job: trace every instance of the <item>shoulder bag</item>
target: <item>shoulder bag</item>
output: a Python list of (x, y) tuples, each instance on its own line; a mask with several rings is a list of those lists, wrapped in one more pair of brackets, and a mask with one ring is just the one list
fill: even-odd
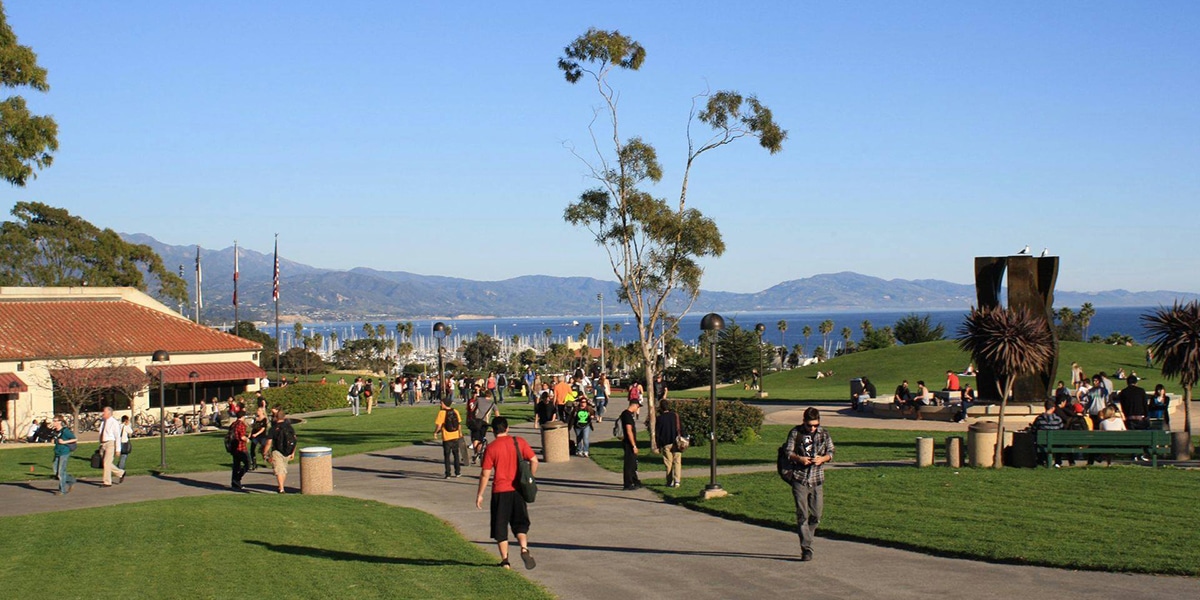
[(682, 434), (681, 420), (677, 412), (675, 414), (677, 425), (677, 435), (674, 442), (675, 451), (680, 452), (686, 451), (690, 444), (689, 439)]
[(94, 469), (99, 469), (103, 468), (103, 462), (102, 449), (104, 442), (103, 436), (106, 423), (102, 422), (102, 424), (99, 435), (99, 445), (93, 454), (90, 459), (90, 466)]
[(532, 474), (532, 468), (531, 463), (522, 456), (519, 444), (514, 436), (513, 441), (516, 452), (517, 468), (517, 476), (514, 482), (514, 486), (519, 495), (528, 503), (534, 503), (537, 492), (537, 486)]

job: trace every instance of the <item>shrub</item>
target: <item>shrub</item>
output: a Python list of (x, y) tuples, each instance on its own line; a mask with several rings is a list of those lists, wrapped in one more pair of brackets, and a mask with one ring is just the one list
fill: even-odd
[(750, 427), (745, 427), (739, 434), (739, 436), (735, 443), (739, 445), (753, 445), (761, 442), (761, 437), (757, 431)]
[[(270, 407), (281, 407), (289, 414), (304, 413), (337, 408), (342, 408), (346, 406), (346, 387), (337, 385), (318, 385), (298, 384), (264, 390), (263, 394)], [(243, 394), (238, 398), (246, 402), (248, 407), (252, 407), (254, 400), (252, 394)]]
[[(718, 443), (731, 443), (747, 437), (747, 429), (756, 436), (761, 429), (764, 417), (762, 410), (757, 407), (747, 405), (737, 400), (722, 400), (717, 403), (716, 435)], [(706, 400), (668, 400), (664, 403), (679, 414), (684, 430), (691, 435), (696, 445), (706, 445), (710, 422), (710, 402)]]

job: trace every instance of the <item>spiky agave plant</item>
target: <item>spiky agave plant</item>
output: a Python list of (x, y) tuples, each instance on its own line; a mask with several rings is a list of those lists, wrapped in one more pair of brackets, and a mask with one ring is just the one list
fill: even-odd
[(1179, 378), (1184, 390), (1183, 402), (1185, 410), (1185, 430), (1190, 438), (1191, 432), (1190, 407), (1191, 391), (1200, 376), (1200, 302), (1192, 301), (1185, 304), (1176, 303), (1170, 308), (1162, 307), (1149, 314), (1140, 316), (1146, 331), (1151, 335), (1150, 348), (1160, 365), (1162, 375), (1169, 379)]
[(1053, 339), (1047, 320), (1025, 308), (1015, 309), (998, 307), (972, 309), (959, 329), (958, 346), (970, 354), (977, 365), (984, 367), (996, 374), (997, 391), (1001, 398), (1001, 408), (998, 425), (998, 435), (995, 450), (994, 467), (1002, 467), (1002, 452), (1004, 436), (1004, 417), (1009, 397), (1016, 379), (1022, 375), (1036, 372), (1052, 360), (1054, 351)]

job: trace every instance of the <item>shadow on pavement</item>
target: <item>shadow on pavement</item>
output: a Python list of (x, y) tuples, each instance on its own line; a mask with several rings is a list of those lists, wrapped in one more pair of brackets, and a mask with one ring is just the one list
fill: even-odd
[(276, 544), (254, 540), (242, 540), (248, 544), (260, 546), (268, 550), (280, 553), (333, 560), (382, 564), (394, 564), (420, 566), (461, 566), (494, 569), (495, 566), (451, 560), (406, 558), (371, 555), (303, 546)]
[(676, 555), (687, 556), (702, 556), (724, 558), (738, 558), (781, 561), (786, 562), (801, 562), (800, 557), (771, 554), (735, 552), (686, 550), (677, 550), (642, 548), (609, 546), (595, 546), (576, 544), (550, 543), (530, 543), (531, 547), (567, 550), (586, 550), (623, 553)]
[(153, 478), (185, 486), (211, 490), (225, 490), (230, 489), (229, 486), (213, 482), (205, 481), (178, 476), (171, 476), (157, 471), (152, 473)]

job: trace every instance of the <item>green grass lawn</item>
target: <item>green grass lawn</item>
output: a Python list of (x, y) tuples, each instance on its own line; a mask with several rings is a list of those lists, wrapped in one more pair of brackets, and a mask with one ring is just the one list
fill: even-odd
[[(907, 379), (915, 391), (917, 380), (924, 380), (933, 391), (944, 387), (946, 370), (963, 371), (970, 361), (969, 354), (960, 351), (954, 341), (940, 341), (857, 353), (835, 358), (821, 364), (768, 374), (764, 379), (764, 389), (772, 400), (830, 400), (849, 401), (849, 379), (866, 375), (876, 385), (879, 395), (888, 398), (903, 379)], [(1172, 395), (1182, 394), (1182, 387), (1176, 382), (1168, 382), (1162, 378), (1158, 368), (1145, 368), (1144, 346), (1125, 347), (1077, 342), (1062, 342), (1057, 377), (1070, 385), (1070, 364), (1077, 361), (1088, 375), (1102, 370), (1111, 375), (1121, 366), (1128, 372), (1136, 372), (1149, 390), (1158, 383), (1164, 383)], [(749, 399), (755, 394), (736, 385), (718, 389), (719, 397)], [(671, 397), (709, 397), (706, 390), (671, 391)], [(835, 372), (832, 377), (815, 379), (818, 370)], [(974, 385), (974, 378), (963, 378), (962, 382)]]
[(5, 560), (0, 563), (6, 598), (415, 598), (553, 598), (550, 593), (513, 572), (497, 568), (498, 557), (473, 545), (441, 520), (420, 511), (336, 496), (278, 496), (254, 494), (186, 498), (0, 519), (0, 547), (5, 548)]
[[(939, 446), (945, 438), (957, 434), (946, 432), (841, 428), (829, 428), (836, 447), (835, 459), (840, 462), (871, 462), (915, 459), (915, 437), (934, 437)], [(765, 425), (762, 429), (760, 442), (752, 444), (718, 444), (718, 467), (774, 464), (778, 449), (791, 429), (790, 425)], [(623, 450), (620, 442), (614, 439), (591, 445), (590, 457), (600, 466), (611, 471), (618, 472), (622, 470)], [(648, 435), (641, 431), (638, 438), (642, 440), (639, 457), (640, 471), (645, 474), (664, 471), (661, 456), (648, 451)], [(694, 446), (684, 453), (683, 468), (703, 468), (709, 466), (709, 446)], [(605, 426), (608, 422), (597, 425)]]
[[(817, 535), (885, 545), (935, 554), (983, 560), (1076, 569), (1200, 576), (1200, 531), (1195, 526), (1195, 499), (1200, 496), (1200, 473), (1179, 469), (1134, 467), (1051, 469), (972, 469), (881, 467), (827, 471), (824, 517)], [(774, 472), (719, 476), (718, 481), (732, 495), (702, 502), (698, 498), (707, 478), (685, 479), (681, 488), (666, 488), (656, 480), (650, 487), (673, 502), (712, 514), (790, 531), (795, 529), (794, 505), (789, 488)]]
[[(407, 445), (432, 438), (437, 406), (376, 409), (373, 414), (355, 418), (346, 413), (314, 417), (296, 426), (299, 447), (326, 446), (333, 448), (335, 457)], [(224, 449), (222, 432), (198, 435), (169, 436), (167, 440), (167, 473), (178, 473), (226, 470), (231, 468), (231, 459)], [(50, 446), (0, 450), (0, 481), (17, 481), (51, 477), (53, 455)], [(160, 457), (159, 438), (136, 438), (126, 466), (129, 475), (142, 475), (159, 471)], [(68, 472), (78, 477), (99, 477), (102, 471), (90, 468), (89, 459), (96, 447), (95, 443), (81, 444), (72, 457)], [(502, 405), (502, 414), (518, 422), (532, 420), (532, 408), (526, 404)]]

